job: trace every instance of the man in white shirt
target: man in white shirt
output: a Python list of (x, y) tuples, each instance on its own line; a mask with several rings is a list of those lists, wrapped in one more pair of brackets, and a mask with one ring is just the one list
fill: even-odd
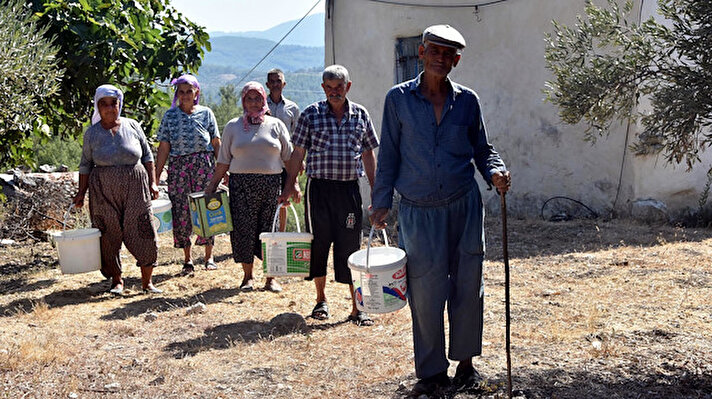
[[(281, 120), (285, 124), (291, 136), (295, 130), (300, 114), (300, 110), (297, 104), (283, 97), (282, 92), (286, 84), (283, 71), (277, 68), (274, 68), (268, 71), (266, 85), (269, 90), (269, 94), (267, 97), (267, 102), (271, 115)], [(279, 231), (285, 231), (286, 225), (286, 208), (282, 207), (280, 210), (280, 218)], [(286, 182), (286, 170), (283, 170), (282, 175), (283, 182)]]
[(276, 68), (268, 71), (266, 85), (269, 91), (267, 102), (271, 115), (281, 120), (286, 126), (290, 134), (293, 133), (300, 115), (300, 110), (297, 104), (283, 97), (282, 92), (286, 84), (283, 71)]

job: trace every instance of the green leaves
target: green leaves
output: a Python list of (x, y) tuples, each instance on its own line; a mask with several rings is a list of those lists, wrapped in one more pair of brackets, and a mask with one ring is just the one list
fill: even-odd
[(183, 72), (195, 71), (199, 68), (205, 48), (209, 46), (209, 36), (201, 27), (188, 20), (171, 8), (168, 0), (117, 0), (109, 2), (98, 0), (31, 0), (39, 23), (47, 28), (46, 36), (58, 38), (60, 65), (66, 69), (59, 88), (60, 94), (47, 104), (45, 114), (54, 134), (79, 136), (91, 117), (93, 95), (97, 86), (106, 83), (114, 84), (125, 90), (125, 104), (123, 114), (141, 121), (148, 136), (152, 135), (156, 124), (154, 118), (156, 105), (164, 106), (170, 104), (164, 92), (156, 90), (156, 86)]
[(32, 136), (45, 137), (49, 134), (42, 113), (42, 109), (45, 103), (55, 96), (59, 88), (58, 82), (62, 72), (57, 66), (56, 51), (50, 40), (44, 37), (46, 29), (39, 28), (32, 21), (32, 13), (18, 0), (14, 0), (0, 4), (0, 167), (6, 168), (22, 164), (33, 165), (33, 146)]
[[(669, 162), (686, 163), (689, 168), (699, 160), (698, 153), (710, 144), (710, 135), (702, 130), (712, 122), (712, 94), (709, 86), (712, 79), (712, 2), (689, 0), (660, 0), (660, 12), (673, 23), (671, 29), (650, 19), (639, 24), (629, 21), (632, 5), (628, 0), (622, 8), (613, 0), (609, 0), (606, 8), (598, 7), (587, 1), (584, 18), (579, 17), (574, 27), (563, 26), (554, 21), (554, 33), (546, 35), (546, 61), (555, 78), (545, 85), (546, 99), (559, 106), (560, 118), (571, 125), (582, 122), (588, 126), (584, 137), (592, 141), (608, 132), (613, 121), (634, 122), (640, 119), (645, 127), (633, 147), (638, 154), (662, 152)], [(642, 95), (649, 96), (652, 104), (652, 111), (642, 115), (637, 109)]]

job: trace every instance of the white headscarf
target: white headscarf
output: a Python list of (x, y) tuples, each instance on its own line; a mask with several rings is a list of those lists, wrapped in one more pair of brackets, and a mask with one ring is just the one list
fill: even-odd
[(121, 90), (114, 86), (109, 84), (105, 84), (100, 86), (96, 90), (94, 98), (94, 112), (91, 121), (92, 125), (100, 121), (101, 118), (98, 109), (98, 103), (101, 98), (108, 97), (118, 98), (119, 108), (119, 116), (123, 106), (123, 94)]

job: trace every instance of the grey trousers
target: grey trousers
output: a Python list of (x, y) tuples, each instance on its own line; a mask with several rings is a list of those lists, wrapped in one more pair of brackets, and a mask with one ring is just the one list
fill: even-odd
[(444, 309), (447, 303), (449, 326), (449, 343), (448, 358), (459, 361), (481, 354), (483, 323), (483, 306), (484, 286), (482, 268), (484, 253), (483, 206), (477, 185), (464, 194), (436, 206), (418, 206), (402, 201), (399, 210), (399, 245), (407, 253), (407, 268), (408, 298), (412, 316), (416, 377), (423, 379), (447, 370), (449, 363), (445, 355)]

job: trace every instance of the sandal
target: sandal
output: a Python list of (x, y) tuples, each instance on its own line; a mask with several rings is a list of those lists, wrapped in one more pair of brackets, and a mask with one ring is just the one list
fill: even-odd
[(192, 262), (187, 262), (183, 264), (183, 267), (180, 273), (178, 274), (181, 276), (186, 276), (190, 275), (194, 273), (194, 266)]
[(265, 290), (276, 293), (282, 292), (282, 288), (278, 281), (274, 279), (271, 279), (265, 286)]
[(216, 264), (212, 258), (205, 263), (205, 270), (217, 270), (218, 268), (217, 264)]
[(347, 321), (348, 321), (352, 322), (358, 326), (372, 326), (375, 322), (369, 317), (367, 313), (360, 311), (358, 311), (356, 315), (349, 315), (347, 319)]
[(163, 290), (159, 289), (152, 284), (151, 284), (141, 290), (143, 290), (143, 293), (149, 294), (153, 293), (154, 294), (158, 294), (163, 292)]
[(114, 280), (115, 279), (111, 278), (111, 286), (107, 292), (111, 294), (118, 295), (119, 295), (123, 294), (124, 290), (124, 280), (119, 280), (119, 282), (115, 284), (114, 285)]
[(242, 284), (239, 287), (241, 291), (245, 292), (249, 292), (254, 290), (254, 280), (250, 278), (250, 279), (243, 280)]
[(311, 317), (317, 320), (325, 320), (329, 318), (329, 309), (326, 301), (320, 301), (322, 302), (318, 302), (314, 308), (311, 313)]

